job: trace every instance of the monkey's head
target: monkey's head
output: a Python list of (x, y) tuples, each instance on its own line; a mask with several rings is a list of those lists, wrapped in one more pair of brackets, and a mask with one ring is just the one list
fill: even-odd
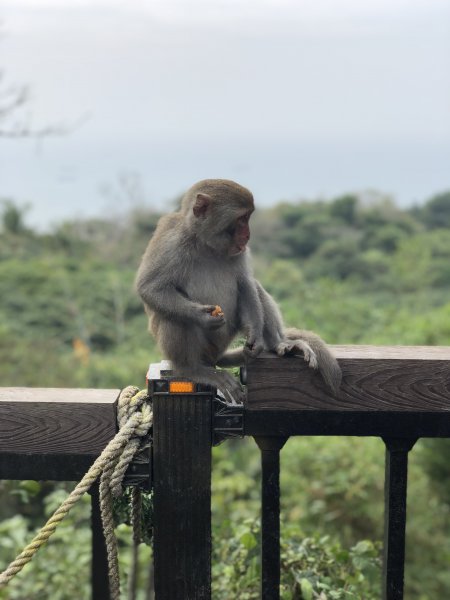
[(197, 183), (189, 189), (183, 198), (181, 209), (189, 230), (194, 233), (198, 240), (214, 253), (219, 255), (233, 257), (243, 253), (250, 238), (249, 220), (254, 208), (253, 196), (249, 190), (230, 180), (214, 179), (208, 179)]

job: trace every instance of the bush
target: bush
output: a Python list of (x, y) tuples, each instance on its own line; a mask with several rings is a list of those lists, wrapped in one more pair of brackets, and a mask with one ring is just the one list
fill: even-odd
[[(311, 600), (321, 598), (325, 600), (354, 600), (363, 598), (367, 600), (378, 600), (380, 587), (380, 547), (369, 541), (363, 541), (348, 549), (344, 549), (339, 542), (331, 540), (328, 536), (311, 538), (305, 536), (297, 526), (291, 525), (282, 527), (281, 562), (281, 600)], [(215, 540), (213, 576), (213, 600), (257, 600), (260, 596), (259, 537), (259, 522), (247, 520), (233, 530), (231, 538)]]

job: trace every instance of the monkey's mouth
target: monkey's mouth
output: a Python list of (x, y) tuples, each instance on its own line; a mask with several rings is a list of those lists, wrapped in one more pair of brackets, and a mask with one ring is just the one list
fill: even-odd
[(230, 256), (237, 256), (245, 252), (246, 250), (246, 244), (242, 245), (236, 245), (232, 248), (230, 250)]

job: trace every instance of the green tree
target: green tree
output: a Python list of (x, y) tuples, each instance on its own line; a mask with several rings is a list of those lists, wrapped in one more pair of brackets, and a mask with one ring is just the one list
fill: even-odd
[(25, 215), (29, 207), (27, 206), (19, 206), (10, 200), (0, 200), (1, 214), (1, 228), (3, 233), (17, 235), (22, 234), (28, 231), (25, 225)]
[(423, 220), (427, 227), (431, 229), (442, 228), (450, 228), (450, 191), (447, 191), (434, 196), (426, 203), (421, 212)]
[(357, 210), (359, 203), (359, 201), (357, 197), (353, 195), (347, 195), (340, 197), (331, 202), (330, 207), (330, 214), (334, 217), (340, 219), (349, 225), (354, 225), (356, 221), (357, 217)]

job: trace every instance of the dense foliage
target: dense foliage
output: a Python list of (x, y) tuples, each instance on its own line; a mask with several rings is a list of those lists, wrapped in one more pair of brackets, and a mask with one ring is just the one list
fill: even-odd
[[(314, 329), (330, 343), (417, 344), (450, 344), (450, 192), (445, 192), (412, 209), (399, 209), (390, 199), (375, 195), (362, 197), (350, 195), (330, 201), (284, 203), (255, 214), (252, 241), (256, 274), (280, 303), (287, 323)], [(157, 221), (157, 213), (141, 209), (109, 219), (65, 222), (44, 234), (31, 230), (26, 223), (26, 209), (6, 200), (0, 206), (0, 380), (2, 386), (121, 387), (130, 384), (143, 386), (146, 366), (159, 356), (146, 330), (146, 318), (132, 287), (136, 266)], [(347, 438), (291, 438), (282, 453), (283, 551), (282, 562), (283, 598), (304, 599), (379, 598), (379, 543), (382, 533), (383, 489), (383, 446), (380, 440)], [(255, 481), (259, 477), (258, 454), (251, 440), (222, 445), (214, 451), (214, 533), (215, 537), (214, 598), (257, 598), (257, 528), (259, 493)], [(450, 590), (448, 567), (450, 552), (448, 442), (419, 443), (411, 454), (407, 568), (407, 599), (420, 600), (448, 597)], [(88, 597), (81, 589), (89, 575), (88, 507), (85, 503), (18, 579), (1, 598), (65, 598)], [(1, 563), (6, 564), (30, 536), (30, 530), (38, 526), (60, 490), (49, 492), (46, 485), (27, 482), (19, 486), (4, 483), (1, 489)], [(125, 553), (122, 568), (126, 573), (129, 559)], [(129, 537), (125, 525), (119, 535)]]

